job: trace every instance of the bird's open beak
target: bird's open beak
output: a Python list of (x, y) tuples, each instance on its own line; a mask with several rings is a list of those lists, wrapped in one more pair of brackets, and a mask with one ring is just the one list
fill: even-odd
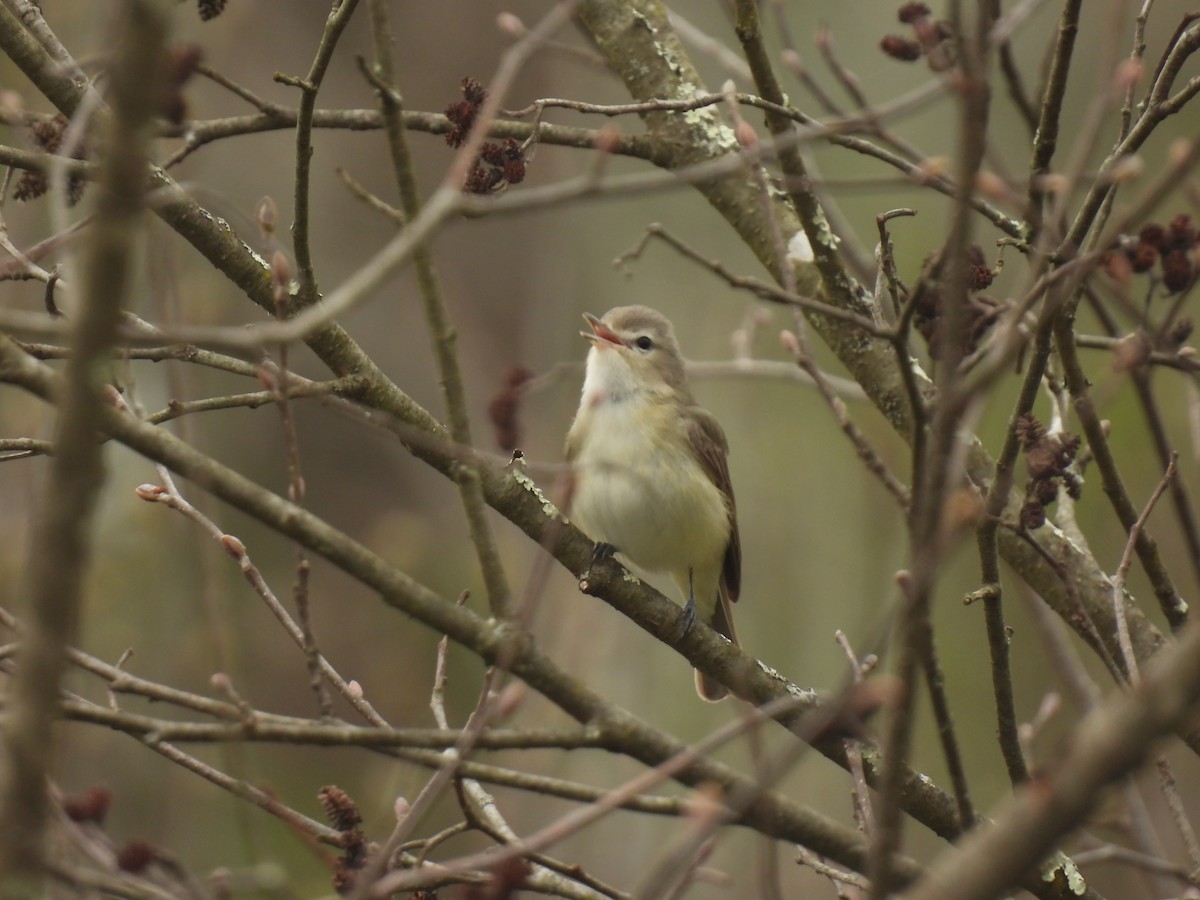
[(586, 339), (598, 346), (605, 344), (622, 347), (626, 346), (626, 342), (606, 325), (597, 317), (589, 313), (584, 313), (583, 318), (590, 325), (592, 332), (583, 331), (579, 332)]

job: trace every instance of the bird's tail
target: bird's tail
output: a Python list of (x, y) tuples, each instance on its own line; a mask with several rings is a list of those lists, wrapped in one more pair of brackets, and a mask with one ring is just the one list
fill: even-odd
[[(730, 601), (727, 593), (722, 584), (719, 600), (708, 624), (715, 630), (737, 645), (739, 644), (733, 624)], [(697, 694), (704, 700), (710, 702), (719, 702), (729, 694), (729, 690), (722, 684), (699, 670), (694, 670)]]

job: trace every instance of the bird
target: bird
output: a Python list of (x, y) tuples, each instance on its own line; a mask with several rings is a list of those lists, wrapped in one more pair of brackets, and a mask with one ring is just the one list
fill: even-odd
[[(651, 307), (635, 305), (612, 308), (602, 317), (583, 314), (591, 330), (579, 332), (590, 342), (579, 408), (566, 438), (565, 455), (575, 476), (570, 518), (597, 543), (596, 557), (619, 553), (646, 573), (668, 573), (686, 598), (684, 633), (698, 616), (734, 644), (738, 644), (730, 607), (740, 592), (741, 554), (734, 496), (727, 463), (728, 441), (716, 417), (696, 404), (687, 383), (683, 358), (670, 321)], [(699, 697), (715, 703), (730, 693), (724, 685), (697, 670), (694, 676)]]

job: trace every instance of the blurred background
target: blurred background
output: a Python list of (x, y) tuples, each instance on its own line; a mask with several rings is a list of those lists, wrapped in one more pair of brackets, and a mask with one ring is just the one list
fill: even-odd
[[(536, 211), (455, 221), (437, 236), (433, 252), (456, 328), (478, 448), (497, 451), (485, 410), (512, 364), (554, 374), (521, 406), (522, 448), (533, 466), (558, 464), (582, 377), (581, 313), (636, 302), (656, 307), (673, 320), (684, 352), (693, 361), (730, 360), (739, 330), (755, 359), (786, 360), (777, 336), (791, 321), (657, 244), (621, 268), (613, 264), (655, 222), (736, 272), (765, 277), (757, 263), (695, 191), (683, 185), (635, 196), (595, 197)], [(727, 430), (743, 545), (744, 583), (736, 620), (746, 649), (803, 687), (835, 688), (848, 671), (833, 634), (840, 628), (860, 654), (880, 650), (908, 550), (903, 518), (891, 498), (862, 467), (816, 392), (788, 380), (729, 376), (693, 378), (694, 393)], [(180, 516), (134, 497), (136, 485), (157, 480), (152, 465), (119, 447), (109, 446), (109, 479), (98, 516), (81, 647), (108, 662), (131, 650), (126, 669), (146, 678), (207, 694), (212, 673), (226, 671), (242, 696), (261, 710), (316, 716), (303, 660), (221, 549)], [(482, 585), (455, 486), (408, 456), (395, 440), (307, 401), (295, 402), (309, 508), (448, 599), (470, 589), (474, 609), (484, 609)], [(117, 733), (69, 723), (61, 726), (57, 770), (65, 793), (105, 783), (116, 795), (107, 829), (118, 841), (144, 837), (176, 852), (199, 874), (221, 865), (277, 878), (281, 896), (328, 893), (328, 869), (285, 826)], [(579, 594), (571, 574), (556, 567), (544, 588), (533, 629), (550, 654), (621, 705), (685, 741), (697, 740), (739, 713), (736, 705), (698, 702), (686, 663), (597, 600)], [(395, 725), (426, 726), (437, 634), (399, 614), (316, 558), (311, 585), (314, 625), (322, 651)], [(461, 78), (487, 83), (511, 40), (496, 24), (501, 12), (534, 24), (552, 4), (530, 0), (444, 0), (438, 4), (392, 3), (400, 86), (409, 109), (439, 112), (458, 99)], [(223, 16), (202, 24), (189, 3), (176, 10), (176, 38), (200, 45), (207, 65), (268, 100), (294, 107), (299, 95), (271, 77), (307, 73), (328, 11), (327, 2), (232, 0)], [(259, 746), (188, 749), (319, 819), (317, 789), (336, 782), (360, 803), (372, 838), (390, 832), (396, 796), (415, 797), (429, 773), (365, 751)], [(972, 541), (958, 549), (941, 579), (936, 610), (938, 644), (977, 805), (986, 811), (1009, 792), (998, 749), (982, 610), (960, 603), (980, 577)], [(321, 291), (332, 291), (390, 238), (394, 226), (351, 195), (337, 175), (339, 167), (390, 203), (396, 196), (382, 133), (321, 130), (314, 137), (312, 247)], [(840, 104), (853, 109), (814, 45), (821, 26), (873, 105), (885, 105), (937, 76), (881, 54), (879, 38), (901, 30), (892, 1), (764, 3), (784, 16), (806, 65)], [(172, 173), (196, 199), (258, 248), (254, 209), (265, 195), (279, 205), (280, 244), (290, 244), (294, 134), (280, 130), (208, 144)], [(892, 223), (900, 274), (909, 281), (944, 237), (949, 205), (871, 159), (819, 144), (812, 151), (848, 231), (870, 260), (879, 212), (906, 205), (919, 215)], [(263, 314), (164, 225), (148, 219), (141, 276), (129, 308), (156, 322), (172, 307), (189, 323), (255, 322)], [(406, 271), (341, 322), (399, 386), (439, 418), (444, 412), (418, 295)], [(280, 494), (287, 480), (278, 414), (271, 408), (205, 413), (165, 427)], [(1117, 120), (1089, 147), (1074, 140), (1090, 102), (1111, 80), (1112, 60), (1126, 57), (1138, 4), (1116, 3), (1084, 21), (1057, 159), (1103, 158)], [(684, 832), (680, 822), (619, 812), (552, 853), (628, 890)], [(503, 104), (515, 109), (547, 96), (602, 103), (628, 100), (620, 82), (591, 61), (585, 38), (567, 29), (523, 70)], [(20, 616), (31, 512), (44, 485), (44, 458), (0, 464), (0, 598)], [(1133, 498), (1145, 498), (1161, 475), (1129, 384), (1096, 352), (1090, 372)], [(1006, 582), (1020, 717), (1031, 719), (1048, 691), (1059, 690), (1015, 577)], [(150, 411), (168, 402), (258, 389), (243, 379), (193, 367), (140, 363), (133, 367), (138, 395)], [(64, 0), (44, 7), (48, 22), (89, 71), (101, 67), (111, 38), (112, 2)], [(339, 47), (319, 101), (320, 108), (375, 108), (375, 95), (356, 69), (355, 56), (372, 54), (363, 5)], [(208, 501), (204, 507), (226, 531), (241, 538), (279, 596), (290, 596), (295, 549), (230, 508)], [(849, 778), (810, 752), (779, 786), (794, 799), (850, 823)], [(754, 896), (758, 841), (752, 833), (724, 833), (708, 866), (726, 873), (728, 884), (699, 884), (689, 897)], [(889, 125), (931, 157), (954, 158), (954, 100), (944, 95)], [(1029, 134), (1001, 87), (995, 91), (988, 167), (1001, 175), (1027, 170)], [(546, 752), (536, 757), (539, 773), (616, 786), (639, 767), (601, 754)], [(1078, 512), (1096, 556), (1110, 572), (1117, 568), (1124, 537), (1096, 483), (1087, 484)], [(1014, 35), (1018, 61), (1032, 89), (1056, 24), (1056, 4), (1040, 4)], [(1181, 376), (1165, 371), (1158, 380), (1186, 478), (1194, 483), (1196, 451), (1185, 412), (1193, 407)], [(54, 423), (40, 404), (7, 389), (0, 404), (0, 437), (49, 437)], [(868, 403), (850, 400), (851, 415), (902, 479), (908, 481), (907, 449)], [(591, 153), (542, 145), (529, 165), (527, 187), (550, 184), (586, 170)], [(538, 550), (522, 533), (493, 516), (510, 583), (518, 595), (529, 581)], [(536, 829), (569, 806), (496, 788), (500, 808), (519, 832)], [(201, 120), (253, 112), (227, 90), (198, 77), (187, 90), (190, 117)], [(458, 725), (473, 706), (482, 672), (470, 655), (451, 649), (449, 700)], [(674, 7), (691, 25), (731, 48), (737, 44), (724, 3), (688, 0)], [(8, 201), (3, 211), (14, 243), (25, 247), (50, 233), (48, 206)], [(438, 183), (453, 155), (440, 136), (411, 133), (425, 194)], [(780, 850), (786, 896), (833, 897), (833, 888)], [(979, 430), (994, 453), (1018, 382), (1015, 375), (996, 393)], [(949, 787), (923, 703), (913, 764)], [(1153, 61), (1187, 6), (1173, 0), (1156, 4), (1147, 39)], [(1187, 597), (1197, 588), (1166, 515), (1156, 536)], [(8, 60), (0, 60), (0, 84), (35, 111), (49, 107)], [(7, 308), (40, 309), (43, 288), (35, 282), (3, 282), (0, 301)], [(692, 49), (709, 88), (750, 85), (707, 53)], [(602, 120), (552, 109), (548, 122), (639, 132), (636, 118)], [(1009, 250), (992, 295), (1007, 299), (1026, 275), (1021, 257)], [(1183, 122), (1166, 125), (1143, 151), (1148, 173), (1160, 166)], [(513, 724), (564, 723), (562, 713), (530, 696)], [(1077, 713), (1068, 705), (1035, 748), (1045, 760)], [(909, 852), (926, 857), (942, 845), (919, 826), (908, 826)], [(1171, 754), (1189, 798), (1200, 776), (1194, 756)], [(1135, 896), (1139, 882), (1100, 867), (1115, 896)], [(424, 834), (458, 818), (449, 795), (420, 832)], [(994, 263), (1000, 234), (977, 218), (977, 239)], [(321, 366), (300, 347), (292, 363), (301, 374), (323, 378)], [(100, 686), (75, 672), (69, 687), (102, 703)], [(1135, 567), (1130, 586), (1157, 622), (1151, 594)], [(785, 87), (801, 109), (822, 113), (794, 78)], [(749, 751), (741, 742), (721, 754), (745, 769)], [(1189, 209), (1183, 195), (1164, 205), (1160, 220)], [(530, 754), (493, 755), (498, 762), (530, 767)], [(614, 159), (612, 172), (645, 171), (640, 162)], [(24, 147), (24, 134), (4, 126), (2, 140)], [(830, 374), (843, 374), (829, 354), (817, 349)], [(181, 483), (190, 500), (204, 502), (200, 489)]]

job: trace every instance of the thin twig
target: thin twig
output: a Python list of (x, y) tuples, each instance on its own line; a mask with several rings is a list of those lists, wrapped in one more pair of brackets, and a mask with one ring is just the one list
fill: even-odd
[(909, 490), (894, 474), (873, 447), (863, 432), (851, 418), (845, 403), (837, 393), (815, 361), (802, 337), (796, 332), (782, 332), (784, 347), (791, 353), (796, 363), (812, 380), (821, 396), (825, 401), (842, 431), (850, 441), (860, 460), (894, 498), (902, 510), (907, 510), (911, 499)]
[[(450, 319), (429, 244), (422, 242), (414, 249), (413, 260), (429, 335), (434, 351), (452, 440), (464, 446), (472, 445), (466, 395), (457, 350), (457, 332)], [(391, 32), (386, 6), (378, 0), (370, 0), (370, 14), (375, 51), (374, 74), (387, 89), (376, 89), (387, 130), (392, 166), (404, 216), (412, 222), (422, 211), (412, 162), (400, 116), (401, 102), (392, 59)], [(472, 540), (484, 579), (489, 607), (496, 618), (511, 616), (511, 598), (508, 582), (487, 516), (477, 469), (469, 465), (458, 468), (456, 477)], [(491, 85), (492, 90), (465, 144), (478, 146), (506, 87), (506, 81), (514, 76), (520, 63), (561, 21), (571, 4), (561, 5), (513, 49), (508, 51), (501, 71)], [(463, 164), (456, 160), (455, 169)]]
[(1200, 881), (1196, 874), (1200, 869), (1200, 842), (1190, 821), (1188, 812), (1182, 800), (1171, 765), (1165, 757), (1160, 756), (1155, 763), (1159, 778), (1159, 785), (1170, 812), (1171, 818), (1182, 841), (1189, 860), (1188, 880), (1200, 887)]
[(750, 276), (741, 276), (734, 273), (718, 259), (705, 258), (700, 252), (658, 223), (652, 223), (633, 247), (619, 255), (614, 261), (614, 266), (625, 267), (629, 261), (639, 259), (652, 239), (661, 240), (681, 255), (709, 270), (732, 287), (752, 292), (760, 299), (793, 307), (797, 307), (851, 324), (872, 335), (883, 336), (890, 334), (890, 330), (854, 311), (841, 308), (819, 299), (798, 294), (794, 288), (781, 287)]
[[(234, 536), (226, 533), (184, 498), (166, 469), (160, 468), (159, 473), (163, 481), (163, 486), (143, 485), (137, 491), (142, 499), (163, 504), (179, 512), (205, 530), (237, 563), (245, 578), (290, 636), (306, 654), (310, 641), (303, 628), (294, 621), (269, 586), (265, 578), (253, 563), (243, 542)], [(344, 680), (326, 659), (318, 654), (317, 664), (322, 674), (357, 711), (373, 724), (386, 725), (385, 720), (362, 695), (361, 689)]]
[[(486, 827), (487, 833), (498, 837), (506, 844), (518, 841), (518, 836), (501, 814), (493, 799), (476, 780), (457, 774), (457, 763), (466, 755), (459, 750), (469, 748), (464, 729), (455, 744), (443, 752), (447, 765), (440, 768), (436, 778), (446, 771), (454, 773), (454, 784), (460, 797), (460, 806), (469, 821)], [(449, 636), (443, 636), (438, 645), (435, 672), (430, 698), (430, 707), (437, 725), (442, 729), (450, 728), (445, 708), (445, 687), (448, 675), (447, 661), (449, 646)], [(543, 881), (551, 883), (565, 897), (594, 896), (592, 890), (581, 891), (577, 880), (564, 877), (562, 872), (552, 870), (539, 863), (534, 863), (533, 873)], [(488, 677), (485, 682), (476, 711), (468, 721), (468, 727), (477, 727), (476, 720), (487, 722), (487, 717), (477, 717), (483, 705), (490, 701), (492, 679)], [(489, 728), (486, 734), (481, 731), (473, 740), (476, 746), (496, 731)], [(424, 789), (409, 812), (410, 817), (428, 792)], [(459, 606), (466, 602), (468, 595), (465, 591), (458, 599)]]
[(1074, 858), (1078, 865), (1085, 866), (1115, 862), (1171, 876), (1184, 885), (1197, 886), (1197, 880), (1186, 867), (1113, 844), (1106, 844), (1094, 849), (1086, 849), (1077, 853)]
[(1118, 568), (1112, 579), (1111, 586), (1115, 620), (1117, 624), (1118, 644), (1122, 652), (1126, 672), (1132, 684), (1139, 684), (1140, 678), (1136, 657), (1133, 651), (1125, 610), (1126, 597), (1124, 587), (1138, 540), (1154, 507), (1176, 473), (1178, 453), (1172, 452), (1166, 470), (1137, 519), (1129, 530), (1127, 539)]
[(1076, 411), (1099, 469), (1104, 489), (1120, 522), (1130, 535), (1142, 565), (1151, 581), (1161, 609), (1173, 628), (1179, 628), (1186, 620), (1186, 605), (1179, 594), (1153, 540), (1144, 527), (1135, 528), (1139, 516), (1128, 495), (1091, 396), (1088, 381), (1081, 367), (1070, 322), (1067, 317), (1059, 317), (1054, 326), (1056, 347), (1063, 365), (1065, 378)]
[[(691, 761), (705, 757), (718, 747), (741, 734), (753, 723), (755, 717), (746, 717), (727, 724), (689, 747), (682, 747), (677, 754), (626, 782), (595, 803), (566, 815), (500, 852), (488, 851), (456, 861), (455, 867), (470, 868), (497, 863), (504, 859), (522, 856), (528, 852), (548, 846), (572, 834), (615, 809), (627, 794), (639, 793), (667, 778)], [(421, 878), (399, 871), (376, 885), (379, 892), (409, 889), (421, 886)], [(779, 705), (788, 701), (784, 698), (755, 713), (757, 717), (772, 716)], [(751, 797), (762, 796), (758, 785), (746, 783)], [(896, 860), (901, 868), (911, 873), (913, 863), (903, 860)]]
[[(866, 837), (871, 838), (875, 829), (874, 815), (869, 787), (867, 783), (863, 763), (861, 742), (854, 738), (847, 738), (845, 742), (849, 768), (852, 778), (852, 790), (851, 794), (854, 816), (859, 828)], [(867, 673), (879, 662), (876, 656), (869, 657), (866, 663), (860, 661), (844, 633), (840, 629), (835, 632), (835, 639), (846, 655), (850, 664), (854, 683), (861, 684)]]
[(277, 76), (277, 80), (301, 89), (296, 123), (295, 146), (293, 249), (299, 273), (299, 300), (304, 307), (317, 301), (317, 284), (313, 266), (309, 236), (310, 220), (309, 204), (312, 151), (312, 121), (318, 95), (335, 49), (357, 6), (358, 0), (338, 0), (328, 15), (316, 53), (307, 75), (303, 78)]
[(1078, 28), (1082, 0), (1065, 0), (1058, 25), (1055, 46), (1047, 82), (1040, 95), (1039, 116), (1029, 170), (1030, 183), (1029, 198), (1029, 217), (1039, 231), (1045, 195), (1041, 179), (1049, 170), (1049, 166), (1057, 147), (1058, 132)]
[[(318, 721), (276, 716), (268, 717), (254, 710), (250, 719), (241, 712), (237, 721), (219, 723), (175, 721), (64, 699), (61, 703), (65, 718), (102, 726), (143, 738), (149, 743), (164, 741), (175, 743), (220, 743), (241, 741), (309, 746), (335, 746), (373, 748), (411, 748), (452, 752), (455, 745), (462, 740), (463, 730), (446, 728), (432, 729), (352, 726), (332, 721)], [(578, 750), (598, 747), (600, 738), (595, 734), (579, 728), (533, 728), (529, 729), (491, 729), (479, 736), (476, 745), (483, 750), (544, 749), (563, 749)]]

